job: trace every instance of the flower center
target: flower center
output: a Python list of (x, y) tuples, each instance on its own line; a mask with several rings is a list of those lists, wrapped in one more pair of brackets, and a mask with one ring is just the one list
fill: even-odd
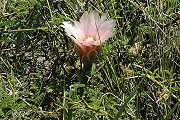
[(94, 41), (93, 37), (89, 37), (83, 42), (90, 42)]

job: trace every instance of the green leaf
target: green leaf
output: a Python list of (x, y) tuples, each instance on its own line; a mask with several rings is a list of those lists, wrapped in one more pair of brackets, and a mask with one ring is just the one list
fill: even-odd
[(171, 89), (178, 91), (180, 91), (180, 87), (171, 87)]
[(180, 104), (180, 101), (178, 101), (171, 110), (167, 115), (164, 120), (170, 120), (171, 115), (173, 114), (176, 109)]
[[(131, 93), (131, 94), (125, 101), (123, 105), (121, 107), (119, 111), (116, 115), (115, 120), (119, 120), (117, 119), (120, 118), (122, 114), (127, 106), (127, 105), (132, 99), (136, 94), (137, 92), (135, 89), (133, 93)], [(142, 79), (137, 86), (136, 89), (139, 88), (139, 87), (141, 84), (143, 80), (144, 79)]]

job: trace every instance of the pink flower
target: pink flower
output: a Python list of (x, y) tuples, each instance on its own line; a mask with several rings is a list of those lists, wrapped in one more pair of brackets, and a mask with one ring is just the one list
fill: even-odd
[(81, 16), (79, 23), (78, 21), (74, 21), (74, 24), (72, 24), (68, 22), (63, 22), (63, 23), (62, 27), (66, 29), (65, 30), (68, 36), (73, 40), (75, 44), (74, 45), (78, 53), (82, 59), (84, 63), (91, 63), (95, 61), (98, 54), (100, 53), (101, 49), (101, 44), (103, 44), (108, 38), (112, 37), (113, 33), (113, 30), (112, 30), (115, 26), (115, 22), (112, 20), (106, 20), (107, 16), (106, 14), (103, 14), (101, 18), (99, 16), (96, 12), (92, 12), (88, 13), (87, 11)]

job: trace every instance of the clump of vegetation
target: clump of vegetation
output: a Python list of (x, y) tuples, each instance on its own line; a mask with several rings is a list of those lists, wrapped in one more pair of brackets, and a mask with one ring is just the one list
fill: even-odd
[[(179, 78), (179, 32), (179, 0), (173, 0), (166, 1), (162, 0), (157, 1), (141, 0), (132, 1), (128, 0), (121, 1), (115, 0), (57, 0), (2, 0), (0, 3), (0, 95), (0, 119), (73, 119), (101, 119), (105, 120), (112, 119), (140, 119), (145, 120), (150, 119), (154, 120), (161, 119), (170, 120), (178, 120), (180, 99), (179, 96), (180, 87)], [(102, 48), (101, 55), (95, 63), (93, 63), (91, 69), (85, 74), (83, 64), (73, 47), (72, 41), (65, 35), (65, 31), (61, 26), (64, 21), (71, 21), (78, 20), (85, 11), (95, 11), (102, 15), (104, 13), (108, 13), (108, 19), (114, 19), (116, 23), (113, 37), (106, 41)]]

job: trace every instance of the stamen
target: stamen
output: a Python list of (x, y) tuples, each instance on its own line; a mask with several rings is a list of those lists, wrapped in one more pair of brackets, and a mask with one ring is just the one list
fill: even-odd
[(90, 42), (94, 41), (93, 37), (89, 37), (83, 42)]

